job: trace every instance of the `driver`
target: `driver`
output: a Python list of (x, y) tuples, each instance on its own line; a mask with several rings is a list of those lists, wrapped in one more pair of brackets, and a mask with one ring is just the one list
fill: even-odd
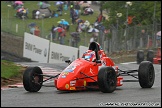
[(93, 62), (96, 60), (96, 56), (94, 51), (90, 50), (89, 50), (85, 52), (82, 57), (83, 58), (86, 60)]
[[(106, 57), (106, 55), (104, 51), (102, 49), (99, 43), (95, 42), (91, 42), (93, 43), (90, 43), (89, 47), (89, 51), (88, 49), (83, 55), (82, 58), (86, 59), (86, 60), (94, 62), (96, 60), (101, 60), (101, 58)], [(95, 51), (97, 51), (97, 56), (95, 52)]]

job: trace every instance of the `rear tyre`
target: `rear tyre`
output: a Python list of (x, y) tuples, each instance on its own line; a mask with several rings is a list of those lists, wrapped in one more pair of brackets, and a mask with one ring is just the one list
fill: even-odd
[(155, 73), (153, 65), (150, 61), (144, 61), (140, 63), (138, 73), (139, 83), (142, 88), (151, 88), (153, 86), (155, 78)]
[(33, 92), (37, 92), (41, 89), (43, 81), (43, 76), (39, 74), (42, 74), (42, 70), (38, 67), (29, 67), (24, 71), (23, 78), (23, 84), (26, 91)]
[(153, 50), (149, 50), (147, 54), (147, 61), (149, 61), (153, 63), (154, 53), (154, 51)]
[(101, 92), (106, 93), (112, 93), (116, 88), (117, 79), (115, 70), (111, 67), (107, 67), (105, 66), (106, 67), (101, 67), (100, 71), (99, 69), (98, 78), (98, 85)]
[(137, 53), (137, 64), (140, 64), (143, 60), (144, 62), (144, 51), (143, 50), (139, 50)]

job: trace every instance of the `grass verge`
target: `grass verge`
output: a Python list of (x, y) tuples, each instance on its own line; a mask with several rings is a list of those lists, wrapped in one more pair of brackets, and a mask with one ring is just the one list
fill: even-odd
[(23, 76), (23, 72), (25, 71), (26, 67), (16, 65), (14, 62), (3, 60), (1, 60), (1, 88), (2, 86), (11, 85), (17, 83), (18, 83), (22, 82)]
[(19, 66), (18, 66), (14, 63), (10, 61), (2, 60), (1, 61), (1, 77), (6, 78), (10, 78), (14, 77), (19, 76), (20, 72), (21, 70), (22, 72), (23, 67)]

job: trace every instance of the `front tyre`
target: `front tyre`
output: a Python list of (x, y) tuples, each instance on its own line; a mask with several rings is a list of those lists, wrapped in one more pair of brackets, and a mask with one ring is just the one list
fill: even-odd
[(116, 88), (117, 79), (115, 70), (111, 67), (108, 67), (104, 66), (106, 67), (101, 67), (98, 74), (98, 85), (101, 92), (106, 93), (112, 93)]
[(26, 91), (33, 92), (37, 92), (41, 89), (43, 81), (43, 76), (39, 74), (42, 74), (42, 70), (38, 67), (29, 67), (24, 71), (23, 78), (23, 84)]
[(155, 78), (155, 73), (153, 65), (150, 61), (144, 61), (140, 63), (138, 73), (139, 83), (142, 88), (151, 88), (153, 86)]

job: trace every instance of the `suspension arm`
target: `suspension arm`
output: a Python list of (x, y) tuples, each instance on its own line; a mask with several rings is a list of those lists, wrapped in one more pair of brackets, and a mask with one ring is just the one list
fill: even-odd
[(89, 78), (96, 82), (98, 82), (93, 78), (91, 78), (96, 76), (97, 75), (93, 76), (89, 76), (82, 72), (79, 73), (82, 74), (86, 77), (81, 78), (77, 78), (74, 80), (84, 79), (85, 78)]
[(119, 75), (123, 75), (126, 74), (135, 78), (137, 79), (139, 78), (134, 75), (128, 73), (134, 73), (139, 71), (137, 70), (129, 70), (125, 71), (118, 69), (119, 71)]
[(49, 75), (39, 74), (39, 75), (47, 77), (50, 77), (42, 82), (44, 82), (50, 80), (50, 79), (58, 77), (60, 74), (54, 75), (56, 76)]

